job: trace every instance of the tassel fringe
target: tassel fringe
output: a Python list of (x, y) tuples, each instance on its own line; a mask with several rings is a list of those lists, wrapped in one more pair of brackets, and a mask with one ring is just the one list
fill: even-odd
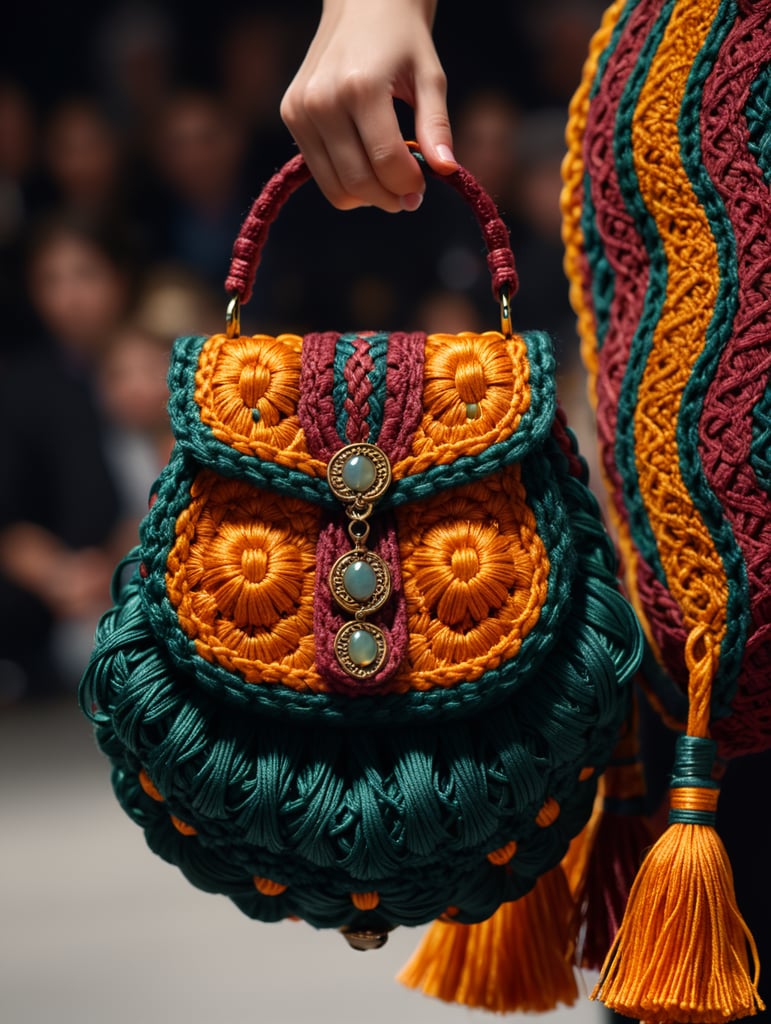
[(574, 911), (569, 889), (560, 865), (539, 879), (533, 890), (518, 900), (503, 904), (492, 917), (478, 924), (466, 925), (436, 921), (411, 959), (397, 979), (407, 986), (443, 1000), (495, 1012), (548, 1011), (563, 1003), (571, 1006), (579, 994), (572, 964), (574, 945), (571, 929)]

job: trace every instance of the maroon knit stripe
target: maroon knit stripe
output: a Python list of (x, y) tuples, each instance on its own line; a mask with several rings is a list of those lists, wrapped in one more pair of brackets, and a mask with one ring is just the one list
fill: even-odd
[(705, 398), (700, 426), (700, 449), (706, 478), (721, 503), (744, 556), (750, 590), (751, 634), (745, 649), (731, 718), (715, 721), (713, 732), (725, 754), (765, 749), (771, 741), (771, 505), (768, 494), (758, 484), (750, 463), (753, 411), (764, 392), (771, 374), (771, 202), (768, 186), (749, 149), (749, 133), (743, 113), (751, 85), (761, 67), (771, 59), (771, 15), (765, 7), (737, 20), (721, 48), (719, 58), (704, 88), (701, 117), (703, 161), (724, 205), (735, 235), (738, 304), (731, 337), (725, 347)]
[(656, 2), (640, 3), (633, 12), (605, 70), (602, 84), (590, 106), (584, 145), (584, 162), (590, 174), (592, 199), (595, 211), (597, 229), (602, 240), (604, 254), (614, 272), (615, 286), (609, 313), (607, 333), (598, 356), (597, 401), (598, 432), (605, 473), (612, 487), (613, 499), (620, 513), (624, 516), (624, 503), (621, 478), (614, 456), (619, 395), (630, 354), (632, 339), (640, 320), (649, 277), (649, 260), (632, 218), (626, 207), (617, 174), (614, 152), (616, 125), (619, 103), (655, 15)]

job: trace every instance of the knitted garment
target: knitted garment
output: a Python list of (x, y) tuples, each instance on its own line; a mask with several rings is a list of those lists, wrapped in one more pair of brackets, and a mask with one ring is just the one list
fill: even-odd
[[(449, 912), (457, 922), (478, 922), (529, 890), (539, 875), (557, 864), (591, 812), (598, 778), (616, 741), (642, 645), (636, 617), (615, 587), (615, 557), (584, 479), (584, 467), (554, 400), (554, 362), (548, 336), (377, 333), (183, 338), (175, 346), (170, 375), (174, 452), (156, 487), (130, 577), (118, 574), (114, 608), (103, 618), (79, 697), (113, 766), (113, 785), (123, 808), (145, 831), (149, 845), (204, 890), (226, 894), (249, 916), (269, 921), (296, 915), (319, 927), (379, 928), (423, 923)], [(371, 468), (378, 496), (367, 506), (341, 500), (336, 466), (344, 452), (343, 481)], [(369, 579), (367, 564), (377, 578), (357, 606), (346, 589)], [(357, 662), (361, 646), (373, 645), (370, 671)]]
[(596, 406), (603, 470), (630, 594), (660, 667), (656, 686), (672, 681), (684, 693), (697, 664), (712, 674), (711, 731), (723, 756), (762, 750), (771, 744), (771, 509), (769, 505), (771, 322), (771, 234), (769, 100), (771, 96), (771, 5), (749, 0), (631, 0), (612, 4), (593, 42), (581, 86), (571, 105), (563, 201), (566, 265)]

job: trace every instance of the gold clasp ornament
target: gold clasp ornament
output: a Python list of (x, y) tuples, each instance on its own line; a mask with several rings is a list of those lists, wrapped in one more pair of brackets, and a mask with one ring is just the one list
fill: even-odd
[(367, 679), (378, 671), (386, 659), (387, 649), (385, 634), (377, 626), (365, 621), (366, 617), (381, 608), (391, 595), (391, 579), (387, 565), (380, 556), (366, 548), (374, 505), (386, 492), (392, 480), (390, 462), (384, 452), (378, 446), (363, 442), (348, 445), (337, 452), (329, 462), (327, 476), (331, 491), (345, 506), (349, 521), (348, 532), (354, 546), (334, 563), (329, 575), (329, 585), (336, 604), (354, 616), (354, 620), (343, 624), (334, 641), (335, 656), (345, 672), (355, 678)]

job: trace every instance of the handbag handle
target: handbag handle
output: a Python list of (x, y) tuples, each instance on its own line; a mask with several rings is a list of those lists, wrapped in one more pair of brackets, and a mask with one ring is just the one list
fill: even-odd
[[(225, 288), (230, 296), (227, 314), (227, 335), (232, 338), (240, 333), (240, 305), (247, 302), (251, 296), (255, 276), (270, 227), (288, 198), (311, 176), (302, 154), (297, 154), (270, 178), (253, 204), (236, 238)], [(461, 195), (471, 208), (481, 229), (487, 252), (487, 264), (491, 275), (493, 296), (500, 302), (502, 333), (509, 337), (511, 333), (509, 302), (519, 286), (508, 231), (492, 199), (470, 172), (461, 167), (449, 175), (439, 175), (430, 168), (414, 143), (407, 144), (420, 164), (432, 174), (445, 181)]]

